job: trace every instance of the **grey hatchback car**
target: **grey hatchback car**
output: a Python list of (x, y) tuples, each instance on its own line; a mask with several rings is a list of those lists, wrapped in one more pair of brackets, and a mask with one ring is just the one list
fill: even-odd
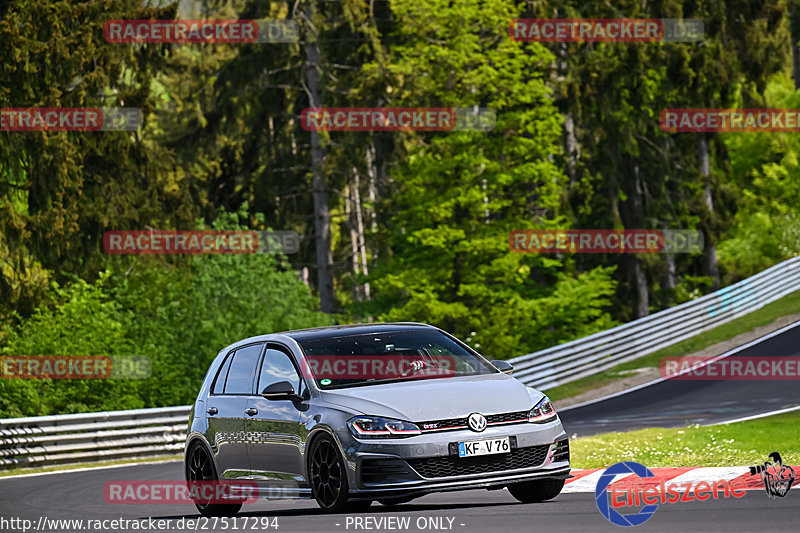
[[(250, 487), (250, 494), (271, 499), (314, 498), (325, 512), (361, 511), (376, 501), (386, 505), (397, 505), (428, 493), (482, 488), (491, 490), (505, 488), (521, 502), (541, 501), (557, 497), (570, 473), (568, 438), (548, 397), (511, 377), (511, 365), (504, 361), (488, 361), (465, 344), (440, 329), (416, 322), (325, 327), (265, 335), (242, 340), (223, 349), (212, 362), (191, 412), (185, 451), (185, 473), (188, 482), (213, 482)], [(198, 510), (205, 515), (233, 515), (242, 504), (194, 499)]]

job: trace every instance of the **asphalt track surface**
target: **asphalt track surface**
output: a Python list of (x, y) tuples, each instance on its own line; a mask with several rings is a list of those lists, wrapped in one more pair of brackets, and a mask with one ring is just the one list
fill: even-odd
[[(623, 531), (620, 527), (610, 523), (599, 513), (592, 493), (564, 494), (549, 502), (534, 504), (519, 504), (506, 490), (494, 491), (474, 490), (430, 495), (400, 506), (390, 508), (375, 504), (366, 513), (333, 515), (322, 514), (314, 501), (303, 500), (260, 502), (245, 505), (238, 516), (251, 519), (246, 531), (311, 532), (383, 531), (526, 532), (584, 532)], [(0, 479), (0, 518), (25, 518), (37, 526), (40, 515), (52, 519), (169, 519), (175, 527), (181, 518), (197, 518), (198, 514), (192, 505), (123, 505), (106, 503), (103, 494), (104, 483), (113, 480), (179, 480), (182, 472), (181, 463), (173, 462), (27, 477)], [(784, 498), (771, 499), (759, 490), (749, 492), (741, 499), (720, 499), (701, 502), (662, 504), (652, 518), (636, 528), (637, 532), (680, 532), (797, 531), (800, 506), (800, 490), (793, 490)], [(406, 529), (358, 528), (347, 520), (355, 517), (388, 518), (410, 518)], [(262, 517), (277, 517), (278, 529), (252, 528), (253, 520)], [(230, 521), (227, 529), (207, 523), (205, 530), (198, 526), (198, 531), (233, 531)], [(428, 528), (424, 523), (433, 518), (441, 521), (445, 529)], [(2, 531), (16, 532), (23, 530), (6, 525)], [(78, 531), (74, 529), (46, 529), (41, 531)], [(172, 531), (194, 531), (193, 528)]]
[[(792, 407), (800, 405), (800, 386), (797, 380), (683, 380), (669, 379), (635, 390), (580, 406), (560, 410), (559, 414), (568, 434), (582, 436), (613, 431), (625, 431), (653, 427), (682, 427), (692, 424), (707, 425)], [(777, 357), (800, 356), (800, 321), (752, 343), (728, 357)]]
[[(192, 504), (109, 504), (104, 499), (104, 486), (109, 481), (133, 480), (174, 481), (183, 479), (182, 463), (170, 462), (0, 479), (0, 532), (21, 532), (21, 522), (9, 519), (31, 520), (31, 531), (46, 533), (61, 531), (140, 531), (134, 528), (80, 529), (68, 526), (38, 528), (40, 517), (51, 519), (168, 519), (172, 531), (284, 531), (333, 532), (344, 531), (587, 532), (620, 531), (620, 527), (610, 523), (599, 513), (592, 493), (564, 493), (548, 503), (520, 504), (505, 490), (493, 491), (477, 490), (429, 495), (397, 507), (385, 507), (376, 503), (366, 512), (357, 514), (325, 515), (312, 500), (263, 501), (245, 505), (237, 517), (250, 519), (246, 526), (196, 521), (193, 527), (187, 529), (185, 519), (197, 519), (199, 515)], [(800, 388), (795, 381), (680, 381), (668, 380), (591, 404), (560, 412), (569, 435), (634, 429), (645, 427), (676, 427), (695, 423), (708, 424), (800, 405)], [(651, 520), (635, 528), (639, 531), (677, 532), (800, 531), (800, 490), (794, 489), (784, 498), (769, 499), (763, 491), (749, 491), (745, 497), (661, 505)], [(800, 356), (800, 327), (788, 327), (730, 356)], [(278, 529), (261, 527), (263, 517), (277, 517)]]

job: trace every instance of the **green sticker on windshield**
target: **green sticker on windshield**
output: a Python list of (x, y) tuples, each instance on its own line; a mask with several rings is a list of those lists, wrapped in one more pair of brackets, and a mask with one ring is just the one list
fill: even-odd
[(329, 385), (333, 382), (329, 379), (323, 379), (320, 381), (321, 385)]

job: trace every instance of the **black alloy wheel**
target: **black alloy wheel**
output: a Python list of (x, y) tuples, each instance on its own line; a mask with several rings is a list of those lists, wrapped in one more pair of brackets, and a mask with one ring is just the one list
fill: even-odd
[[(186, 479), (190, 486), (195, 482), (216, 482), (218, 479), (212, 459), (204, 447), (198, 443), (193, 446), (188, 455), (189, 459), (186, 464)], [(195, 506), (202, 515), (210, 517), (217, 516), (233, 516), (237, 514), (242, 507), (242, 503), (232, 504), (223, 504), (194, 500)]]
[(363, 511), (371, 505), (372, 500), (362, 500), (348, 501), (349, 495), (349, 489), (344, 462), (333, 440), (329, 436), (325, 435), (314, 440), (309, 455), (309, 474), (312, 490), (312, 495), (323, 510), (334, 513), (345, 511)]

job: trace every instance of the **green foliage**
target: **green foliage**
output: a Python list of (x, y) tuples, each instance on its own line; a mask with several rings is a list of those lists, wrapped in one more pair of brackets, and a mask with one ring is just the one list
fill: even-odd
[[(730, 155), (736, 185), (740, 190), (737, 213), (734, 221), (719, 248), (719, 258), (734, 279), (748, 276), (800, 253), (800, 141), (796, 133), (724, 134), (724, 141)], [(800, 107), (800, 92), (794, 91), (793, 80), (785, 74), (777, 74), (770, 81), (765, 91), (766, 106), (772, 108), (783, 108), (794, 109)]]
[[(380, 316), (387, 320), (416, 320), (433, 323), (464, 337), (473, 332), (474, 346), (497, 358), (506, 358), (602, 329), (613, 323), (604, 309), (615, 284), (609, 280), (614, 268), (601, 268), (577, 275), (561, 272), (563, 262), (541, 256), (511, 253), (506, 239), (510, 230), (542, 226), (556, 227), (566, 221), (560, 214), (561, 192), (567, 181), (549, 156), (556, 151), (561, 118), (551, 100), (544, 74), (553, 57), (541, 44), (527, 47), (494, 30), (519, 15), (510, 5), (479, 2), (415, 2), (399, 0), (391, 3), (400, 20), (397, 32), (403, 40), (394, 47), (390, 69), (397, 83), (397, 105), (421, 105), (494, 108), (498, 124), (489, 132), (453, 132), (448, 134), (408, 135), (404, 148), (410, 156), (393, 174), (396, 185), (391, 197), (397, 212), (391, 221), (392, 257), (384, 261), (374, 279), (382, 306), (391, 309)], [(552, 277), (553, 283), (537, 282), (536, 277)]]
[[(170, 220), (177, 225), (192, 220), (196, 209), (186, 191), (173, 187), (164, 179), (174, 159), (164, 145), (131, 132), (3, 132), (0, 147), (0, 257), (4, 261), (0, 274), (0, 314), (15, 310), (28, 315), (45, 300), (49, 278), (64, 282), (70, 273), (88, 280), (96, 276), (102, 262), (100, 247), (102, 228), (118, 229), (140, 224), (158, 225)], [(139, 0), (101, 0), (89, 2), (13, 0), (0, 6), (0, 107), (132, 107), (139, 108), (147, 121), (154, 103), (149, 83), (166, 62), (161, 48), (153, 46), (112, 45), (104, 41), (102, 23), (112, 19), (167, 19), (174, 15), (175, 3), (157, 8)]]
[[(0, 147), (0, 347), (4, 353), (131, 354), (152, 356), (154, 373), (150, 380), (88, 383), (0, 380), (0, 416), (176, 404), (190, 402), (211, 358), (223, 346), (249, 335), (338, 321), (421, 320), (450, 330), (492, 357), (510, 357), (584, 336), (652, 311), (707, 293), (715, 282), (712, 263), (699, 255), (527, 254), (509, 252), (507, 237), (510, 230), (532, 228), (701, 228), (711, 251), (716, 244), (724, 283), (736, 280), (796, 254), (800, 248), (800, 146), (795, 134), (708, 135), (710, 174), (701, 171), (698, 134), (667, 134), (658, 127), (659, 112), (666, 107), (800, 107), (790, 76), (792, 62), (785, 0), (676, 0), (650, 5), (630, 0), (608, 3), (562, 0), (534, 2), (415, 0), (259, 2), (254, 0), (200, 0), (192, 3), (101, 0), (90, 2), (11, 0), (0, 7), (0, 107), (49, 106), (128, 106), (141, 108), (146, 122), (138, 132), (3, 132)], [(314, 281), (317, 255), (309, 134), (298, 119), (308, 103), (308, 69), (319, 71), (326, 107), (435, 106), (492, 108), (498, 121), (490, 132), (321, 132), (323, 176), (329, 199), (334, 281), (342, 315), (321, 315), (312, 291), (298, 280), (298, 273)], [(109, 257), (102, 252), (101, 237), (107, 230), (194, 227), (296, 230), (302, 237), (299, 253), (290, 257), (255, 255)], [(274, 44), (110, 44), (103, 39), (102, 24), (107, 19), (290, 18), (301, 26), (301, 42)], [(524, 17), (699, 18), (705, 22), (705, 40), (697, 43), (519, 43), (507, 37), (508, 21)], [(320, 48), (319, 63), (308, 65), (305, 39), (313, 31)]]
[[(59, 302), (51, 308), (38, 308), (32, 316), (6, 332), (0, 353), (4, 355), (122, 355), (134, 353), (134, 344), (126, 334), (125, 314), (118, 304), (109, 300), (107, 293), (109, 274), (104, 272), (93, 286), (79, 279), (62, 289), (53, 283), (53, 290)], [(48, 380), (0, 379), (0, 416), (32, 416), (63, 412), (73, 412), (144, 407), (144, 402), (135, 394), (136, 384), (128, 380)]]
[[(315, 301), (309, 290), (288, 267), (284, 257), (264, 254), (242, 255), (193, 256), (184, 264), (170, 264), (152, 257), (121, 259), (92, 284), (78, 279), (63, 289), (54, 286), (59, 303), (52, 307), (38, 308), (34, 314), (6, 332), (0, 352), (6, 355), (134, 355), (151, 357), (153, 376), (143, 380), (0, 380), (0, 417), (176, 405), (192, 402), (212, 358), (226, 345), (247, 337), (278, 331), (329, 324), (330, 317), (314, 311)], [(213, 229), (243, 229), (239, 221), (243, 214), (220, 214)]]

